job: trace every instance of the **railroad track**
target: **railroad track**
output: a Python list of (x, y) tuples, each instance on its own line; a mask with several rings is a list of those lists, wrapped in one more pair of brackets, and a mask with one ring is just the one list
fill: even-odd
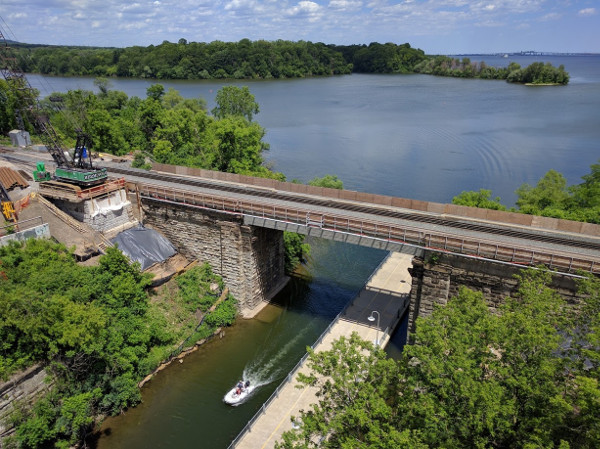
[(314, 197), (286, 192), (281, 192), (253, 187), (244, 187), (233, 184), (228, 184), (201, 179), (186, 177), (180, 177), (176, 175), (110, 167), (108, 171), (121, 174), (194, 187), (211, 189), (231, 193), (251, 195), (266, 199), (285, 201), (291, 201), (307, 206), (315, 206), (331, 208), (345, 211), (370, 214), (379, 217), (407, 220), (411, 222), (424, 223), (469, 231), (539, 242), (600, 251), (600, 238), (596, 242), (588, 240), (594, 237), (583, 237), (579, 239), (572, 234), (563, 236), (543, 234), (522, 229), (516, 229), (505, 224), (499, 223), (492, 226), (482, 222), (466, 221), (460, 221), (459, 217), (451, 219), (417, 211), (411, 212), (405, 212), (382, 207), (376, 205), (358, 204), (340, 200), (330, 199), (319, 199)]
[[(415, 210), (411, 211), (377, 205), (330, 198), (323, 198), (291, 192), (286, 192), (254, 186), (245, 186), (234, 183), (119, 167), (107, 166), (109, 172), (126, 176), (164, 182), (177, 185), (208, 189), (225, 193), (251, 196), (257, 199), (252, 201), (266, 209), (272, 207), (265, 200), (289, 201), (298, 205), (295, 209), (319, 215), (323, 211), (314, 211), (310, 207), (320, 207), (341, 212), (338, 216), (326, 211), (323, 216), (330, 216), (321, 224), (327, 228), (336, 230), (345, 219), (350, 232), (378, 234), (387, 226), (390, 230), (388, 239), (400, 242), (412, 242), (422, 246), (430, 246), (419, 235), (429, 235), (429, 243), (443, 250), (450, 249), (463, 253), (470, 249), (472, 254), (479, 255), (481, 248), (479, 244), (465, 248), (462, 242), (470, 239), (453, 236), (442, 237), (440, 232), (418, 228), (420, 224), (444, 227), (461, 231), (475, 232), (489, 235), (489, 238), (480, 238), (483, 247), (494, 248), (493, 253), (494, 258), (498, 257), (499, 248), (513, 247), (523, 254), (519, 258), (524, 264), (531, 254), (536, 253), (536, 259), (541, 251), (528, 248), (523, 244), (505, 245), (493, 242), (493, 236), (543, 243), (569, 248), (569, 253), (573, 253), (572, 248), (590, 251), (600, 251), (600, 237), (561, 233), (557, 231), (538, 229), (530, 231), (522, 227), (500, 222), (489, 223), (470, 218), (447, 216)], [(2, 157), (12, 161), (34, 166), (34, 162), (29, 158), (15, 154), (3, 153)], [(344, 212), (348, 212), (371, 215), (375, 220), (361, 220), (368, 226), (358, 225), (360, 220), (340, 216)], [(222, 197), (218, 199), (232, 210), (245, 201)], [(599, 271), (596, 267), (600, 265), (599, 256), (583, 256), (586, 261), (591, 261), (591, 271)], [(376, 219), (401, 219), (412, 224), (400, 226)], [(566, 263), (567, 257), (563, 249), (554, 252), (565, 261), (559, 265), (571, 269), (571, 263)], [(557, 263), (551, 256), (543, 258), (545, 263), (551, 266)], [(284, 217), (285, 207), (272, 206), (280, 212), (279, 218)], [(503, 255), (505, 259), (514, 259), (516, 253)], [(401, 234), (395, 231), (405, 229)], [(572, 259), (579, 259), (576, 254)], [(294, 222), (299, 223), (298, 216)]]

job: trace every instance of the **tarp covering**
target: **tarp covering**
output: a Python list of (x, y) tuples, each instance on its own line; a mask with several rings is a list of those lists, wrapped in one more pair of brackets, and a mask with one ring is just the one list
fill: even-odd
[(155, 263), (163, 262), (177, 253), (175, 247), (162, 235), (156, 231), (140, 227), (131, 228), (120, 233), (110, 241), (117, 244), (119, 249), (133, 262), (139, 262), (143, 271)]

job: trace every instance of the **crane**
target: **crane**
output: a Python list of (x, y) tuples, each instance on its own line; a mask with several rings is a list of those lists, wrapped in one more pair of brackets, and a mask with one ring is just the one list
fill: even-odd
[(37, 168), (34, 172), (34, 179), (39, 182), (60, 181), (84, 187), (94, 186), (105, 182), (108, 178), (106, 168), (93, 167), (90, 150), (91, 140), (89, 136), (79, 130), (73, 155), (69, 157), (58, 135), (40, 106), (36, 92), (30, 84), (25, 75), (20, 69), (15, 58), (11, 53), (8, 43), (0, 28), (0, 71), (17, 99), (17, 107), (16, 116), (19, 129), (25, 130), (25, 119), (31, 124), (42, 141), (56, 164), (54, 175), (46, 171), (44, 163), (38, 163)]

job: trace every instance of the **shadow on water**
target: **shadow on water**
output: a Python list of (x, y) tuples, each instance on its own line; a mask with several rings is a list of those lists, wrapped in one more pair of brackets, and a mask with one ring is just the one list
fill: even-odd
[[(213, 448), (225, 448), (242, 429), (305, 353), (306, 347), (314, 342), (337, 314), (356, 294), (386, 253), (382, 251), (333, 242), (317, 240), (312, 242), (312, 256), (305, 269), (294, 276), (282, 291), (252, 320), (240, 320), (226, 331), (224, 338), (215, 338), (178, 363), (173, 364), (161, 372), (142, 389), (143, 403), (120, 416), (107, 419), (89, 446), (98, 449), (119, 449), (192, 447)], [(223, 402), (224, 395), (244, 376), (258, 386), (243, 404), (233, 408)]]
[(409, 315), (407, 310), (402, 318), (399, 324), (395, 330), (392, 334), (388, 343), (385, 349), (386, 354), (391, 358), (398, 361), (401, 357), (403, 349), (407, 342), (408, 326), (408, 317)]

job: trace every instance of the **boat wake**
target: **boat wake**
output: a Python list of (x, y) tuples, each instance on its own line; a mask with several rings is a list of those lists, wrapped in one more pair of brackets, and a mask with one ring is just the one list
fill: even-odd
[(236, 389), (234, 388), (225, 395), (223, 400), (230, 405), (235, 406), (241, 405), (249, 399), (259, 388), (285, 376), (290, 368), (286, 368), (287, 364), (282, 363), (289, 356), (290, 352), (298, 343), (302, 339), (306, 329), (305, 327), (283, 346), (273, 354), (275, 347), (271, 344), (263, 348), (262, 352), (247, 364), (243, 371), (242, 378), (242, 382), (250, 381), (251, 387), (239, 395), (235, 394)]
[(250, 380), (252, 384), (258, 387), (268, 384), (284, 376), (289, 369), (286, 364), (280, 363), (288, 356), (290, 351), (298, 342), (306, 331), (306, 327), (302, 331), (297, 334), (283, 346), (274, 354), (271, 354), (268, 348), (247, 364), (243, 371), (243, 375), (244, 379)]

